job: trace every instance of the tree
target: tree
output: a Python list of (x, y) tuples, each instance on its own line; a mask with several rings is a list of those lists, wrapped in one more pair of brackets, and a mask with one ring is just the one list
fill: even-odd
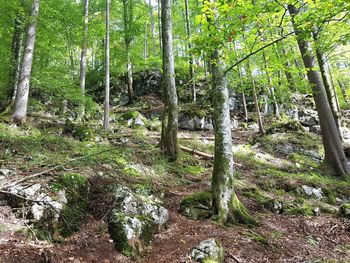
[(83, 118), (85, 113), (85, 93), (86, 73), (86, 61), (87, 45), (88, 31), (89, 11), (89, 0), (84, 0), (84, 13), (83, 32), (84, 32), (83, 37), (83, 43), (81, 51), (80, 68), (80, 85), (81, 93), (83, 100), (80, 112), (81, 116), (79, 117)]
[(127, 73), (126, 72), (127, 79), (128, 95), (129, 99), (129, 103), (132, 103), (134, 99), (133, 84), (133, 78), (132, 73), (133, 75), (131, 56), (130, 52), (133, 32), (132, 33), (133, 13), (133, 5), (132, 0), (123, 0), (123, 5), (124, 27), (124, 38), (126, 51), (127, 61), (126, 65)]
[(195, 102), (196, 100), (196, 87), (194, 77), (194, 66), (193, 68), (194, 60), (194, 56), (192, 51), (191, 34), (191, 28), (189, 18), (189, 7), (188, 0), (185, 0), (185, 18), (186, 28), (186, 32), (188, 39), (189, 57), (189, 69), (190, 83), (192, 95), (192, 101)]
[(105, 48), (105, 92), (104, 109), (104, 113), (103, 126), (105, 130), (109, 130), (109, 107), (110, 87), (110, 6), (111, 0), (106, 0), (106, 27)]
[(33, 56), (35, 44), (37, 19), (39, 14), (40, 0), (33, 0), (29, 24), (26, 37), (26, 41), (22, 64), (19, 77), (19, 81), (17, 90), (16, 94), (14, 110), (12, 118), (15, 123), (21, 124), (26, 122), (29, 92), (30, 82), (32, 67)]
[(162, 81), (163, 88), (164, 108), (162, 125), (161, 144), (161, 148), (171, 160), (176, 160), (178, 152), (177, 132), (178, 126), (178, 101), (175, 80), (175, 70), (173, 49), (171, 5), (171, 0), (161, 0), (161, 11), (162, 33), (163, 61), (163, 83)]
[(334, 118), (327, 97), (324, 85), (319, 71), (315, 70), (316, 62), (310, 40), (307, 39), (308, 34), (300, 29), (294, 18), (298, 15), (299, 11), (294, 5), (288, 5), (288, 9), (291, 16), (299, 48), (305, 67), (307, 70), (307, 76), (309, 81), (312, 86), (312, 91), (320, 121), (323, 142), (325, 153), (325, 164), (331, 169), (334, 174), (341, 175), (350, 175), (350, 166), (346, 158), (342, 145)]

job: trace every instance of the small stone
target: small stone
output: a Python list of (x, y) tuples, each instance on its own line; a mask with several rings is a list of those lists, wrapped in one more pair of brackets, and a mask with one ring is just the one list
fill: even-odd
[(306, 185), (302, 185), (302, 189), (305, 194), (311, 197), (313, 196), (317, 198), (318, 199), (322, 198), (323, 197), (323, 193), (322, 188), (318, 188), (310, 187)]
[(346, 204), (341, 205), (339, 211), (339, 215), (350, 219), (350, 203), (346, 203)]
[(199, 245), (192, 249), (191, 256), (192, 259), (198, 262), (204, 263), (207, 262), (216, 263), (220, 263), (224, 262), (224, 257), (225, 253), (224, 249), (221, 244), (221, 242), (217, 240), (212, 238), (213, 239), (208, 239), (201, 242)]
[(318, 207), (316, 207), (312, 209), (312, 211), (314, 215), (315, 216), (319, 216), (320, 214), (320, 208)]

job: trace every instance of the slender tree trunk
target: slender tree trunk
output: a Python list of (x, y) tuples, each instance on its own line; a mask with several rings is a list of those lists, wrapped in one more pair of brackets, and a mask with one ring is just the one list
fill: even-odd
[(13, 121), (20, 124), (26, 121), (30, 82), (32, 68), (33, 54), (35, 45), (36, 31), (37, 20), (39, 13), (40, 0), (33, 0), (32, 8), (31, 13), (31, 18), (28, 27), (26, 39), (26, 43), (24, 53), (23, 60), (20, 72), (18, 87), (16, 95), (15, 102), (13, 117)]
[(252, 75), (252, 72), (250, 66), (249, 60), (248, 59), (247, 65), (247, 69), (249, 78), (252, 80), (252, 93), (254, 101), (257, 117), (258, 124), (259, 128), (259, 132), (262, 136), (265, 132), (263, 126), (262, 118), (261, 115), (259, 102), (256, 91), (256, 84), (254, 79)]
[(80, 67), (80, 87), (82, 99), (83, 99), (81, 107), (79, 114), (79, 119), (83, 119), (85, 114), (85, 96), (86, 76), (86, 61), (87, 45), (88, 31), (89, 11), (89, 0), (84, 0), (84, 13), (83, 32), (84, 30), (83, 43), (81, 52)]
[[(238, 72), (238, 76), (240, 81), (240, 85), (242, 93), (243, 113), (244, 111), (244, 121), (247, 122), (248, 120), (248, 113), (246, 100), (245, 93), (243, 85), (242, 78), (241, 68), (239, 64), (237, 66)], [(238, 59), (238, 55), (236, 43), (234, 43), (234, 48), (237, 61)]]
[(104, 112), (104, 118), (103, 125), (105, 130), (109, 130), (109, 105), (110, 85), (110, 6), (111, 0), (106, 0), (106, 31), (105, 52), (105, 91)]
[(328, 72), (330, 79), (331, 86), (332, 88), (331, 92), (334, 94), (334, 98), (336, 106), (337, 114), (338, 112), (339, 120), (343, 117), (342, 116), (339, 101), (338, 95), (336, 89), (335, 82), (334, 84), (334, 79), (333, 77), (330, 63), (327, 63), (326, 66), (328, 68)]
[(194, 79), (194, 66), (193, 68), (194, 60), (194, 56), (192, 51), (191, 34), (191, 29), (189, 19), (189, 9), (188, 0), (185, 0), (185, 15), (186, 31), (188, 40), (189, 58), (189, 68), (190, 82), (192, 97), (192, 101), (195, 102), (196, 100), (196, 87)]
[(178, 125), (178, 101), (175, 83), (174, 55), (173, 52), (172, 26), (171, 13), (171, 0), (161, 0), (161, 5), (162, 13), (161, 11), (162, 24), (163, 68), (163, 81), (165, 96), (165, 116), (163, 117), (167, 120), (163, 122), (162, 126), (163, 131), (162, 136), (165, 136), (160, 140), (165, 144), (161, 145), (163, 149), (168, 156), (170, 160), (176, 160), (178, 151), (177, 133)]
[(346, 103), (348, 104), (350, 102), (346, 91), (346, 87), (343, 81), (342, 80), (338, 80), (338, 84), (340, 88), (343, 98), (345, 102)]
[(265, 52), (263, 49), (263, 56), (264, 64), (266, 72), (266, 76), (267, 76), (268, 83), (271, 99), (272, 100), (274, 109), (274, 113), (277, 119), (281, 118), (280, 117), (279, 108), (279, 106), (276, 100), (273, 84), (272, 78), (270, 74), (269, 75), (268, 65)]
[(150, 21), (151, 33), (152, 49), (152, 54), (155, 55), (156, 55), (156, 51), (155, 34), (155, 25), (154, 10), (152, 5), (152, 1), (150, 0), (149, 1), (149, 9)]
[(126, 62), (127, 76), (127, 83), (128, 93), (129, 103), (132, 103), (134, 99), (133, 82), (133, 78), (132, 73), (133, 75), (131, 56), (130, 52), (131, 50), (132, 34), (131, 30), (131, 26), (133, 19), (133, 9), (131, 0), (123, 0), (123, 4), (124, 12), (123, 11), (124, 19), (124, 28), (125, 32), (124, 37), (126, 49), (127, 63)]
[[(289, 60), (286, 60), (284, 64), (285, 68), (283, 71), (284, 71), (285, 76), (287, 80), (288, 86), (291, 91), (295, 91), (295, 87), (294, 80), (292, 75), (289, 71), (289, 70), (291, 67), (292, 66)], [(282, 53), (284, 57), (287, 57), (287, 53), (285, 49), (283, 47), (282, 49)], [(277, 56), (279, 56), (278, 52), (276, 51)]]
[(288, 5), (289, 13), (291, 14), (293, 26), (296, 33), (299, 48), (307, 73), (308, 79), (312, 86), (312, 90), (320, 122), (325, 154), (325, 164), (332, 170), (334, 174), (341, 175), (350, 175), (350, 166), (346, 158), (332, 112), (332, 111), (328, 102), (324, 85), (320, 73), (314, 69), (316, 65), (316, 61), (311, 47), (311, 43), (303, 38), (306, 34), (301, 30), (295, 22), (294, 17), (299, 13), (296, 7), (292, 5)]
[(160, 54), (161, 56), (163, 51), (162, 46), (162, 33), (161, 16), (161, 0), (158, 0), (157, 8), (158, 22), (158, 30), (159, 42)]

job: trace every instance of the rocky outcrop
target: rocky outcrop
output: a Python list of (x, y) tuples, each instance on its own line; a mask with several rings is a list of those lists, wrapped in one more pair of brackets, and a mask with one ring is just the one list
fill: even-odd
[[(29, 185), (12, 183), (6, 190), (7, 194), (3, 196), (6, 204), (13, 208), (18, 218), (25, 218), (27, 224), (32, 225), (38, 230), (47, 234), (46, 238), (56, 238), (68, 236), (78, 229), (82, 219), (85, 217), (87, 209), (88, 187), (88, 183), (86, 178), (78, 174), (64, 174), (48, 184), (40, 184), (38, 183)], [(19, 207), (25, 208), (18, 210)]]
[(188, 196), (184, 198), (180, 205), (180, 210), (183, 215), (193, 220), (206, 219), (212, 216), (212, 196), (210, 192), (199, 192)]
[(169, 213), (161, 204), (160, 200), (159, 200), (153, 196), (148, 196), (135, 193), (130, 189), (124, 186), (117, 186), (112, 189), (113, 196), (114, 194), (115, 205), (108, 217), (108, 228), (110, 235), (114, 242), (116, 249), (127, 256), (135, 258), (143, 254), (148, 248), (149, 244), (155, 233), (165, 228), (169, 219)]
[(198, 262), (205, 263), (220, 263), (224, 262), (225, 251), (222, 245), (221, 246), (221, 242), (215, 239), (208, 239), (203, 241), (197, 246), (192, 249), (191, 256), (192, 259)]

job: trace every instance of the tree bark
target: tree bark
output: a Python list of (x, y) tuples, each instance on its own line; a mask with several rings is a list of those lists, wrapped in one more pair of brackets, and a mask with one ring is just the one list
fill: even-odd
[(162, 13), (161, 11), (162, 27), (163, 65), (163, 87), (165, 99), (164, 119), (162, 125), (162, 136), (161, 140), (162, 144), (161, 146), (171, 161), (176, 160), (178, 152), (177, 132), (178, 126), (178, 101), (175, 83), (175, 72), (173, 48), (172, 30), (171, 9), (171, 0), (161, 0), (161, 5)]
[[(321, 75), (323, 83), (326, 93), (328, 101), (329, 104), (333, 115), (335, 120), (339, 135), (341, 138), (341, 134), (339, 129), (340, 127), (340, 122), (337, 110), (334, 99), (332, 95), (332, 88), (329, 77), (328, 76), (326, 68), (326, 58), (325, 56), (317, 46), (316, 48), (316, 56), (320, 70)], [(315, 41), (318, 41), (318, 37), (316, 32), (313, 32), (313, 36)]]
[(12, 117), (14, 122), (20, 124), (26, 122), (28, 101), (29, 94), (30, 82), (32, 67), (33, 55), (35, 44), (37, 19), (39, 14), (40, 0), (33, 0), (31, 14), (26, 37), (27, 38), (23, 58), (23, 60), (20, 72), (19, 79), (18, 87), (15, 100), (14, 112)]
[(106, 0), (106, 31), (105, 52), (105, 91), (104, 112), (104, 117), (103, 126), (105, 130), (109, 130), (109, 105), (110, 85), (110, 6), (111, 0)]
[(245, 207), (241, 204), (236, 195), (233, 187), (234, 177), (234, 165), (232, 147), (232, 137), (230, 123), (229, 96), (227, 86), (226, 77), (223, 73), (223, 63), (220, 63), (219, 51), (215, 50), (211, 56), (212, 87), (213, 91), (212, 97), (214, 116), (215, 145), (214, 162), (212, 181), (213, 209), (216, 218), (220, 223), (224, 224), (228, 222), (234, 223), (235, 222), (247, 223), (251, 224), (255, 223), (254, 219), (250, 216)]
[(80, 87), (82, 99), (82, 103), (81, 108), (79, 114), (80, 114), (79, 118), (81, 119), (84, 118), (85, 112), (85, 96), (86, 76), (86, 61), (87, 45), (88, 31), (89, 11), (89, 0), (85, 0), (84, 3), (84, 12), (83, 33), (84, 31), (83, 39), (83, 43), (81, 52), (80, 67)]
[(297, 38), (299, 48), (307, 73), (308, 79), (312, 87), (312, 91), (316, 106), (320, 122), (323, 142), (325, 153), (325, 157), (324, 162), (333, 173), (337, 175), (350, 175), (350, 166), (346, 158), (332, 112), (332, 111), (328, 102), (324, 85), (320, 73), (314, 69), (316, 65), (316, 61), (312, 50), (310, 41), (302, 37), (305, 36), (305, 32), (300, 30), (294, 19), (298, 12), (297, 8), (293, 5), (288, 5), (288, 9), (291, 16), (293, 25)]

